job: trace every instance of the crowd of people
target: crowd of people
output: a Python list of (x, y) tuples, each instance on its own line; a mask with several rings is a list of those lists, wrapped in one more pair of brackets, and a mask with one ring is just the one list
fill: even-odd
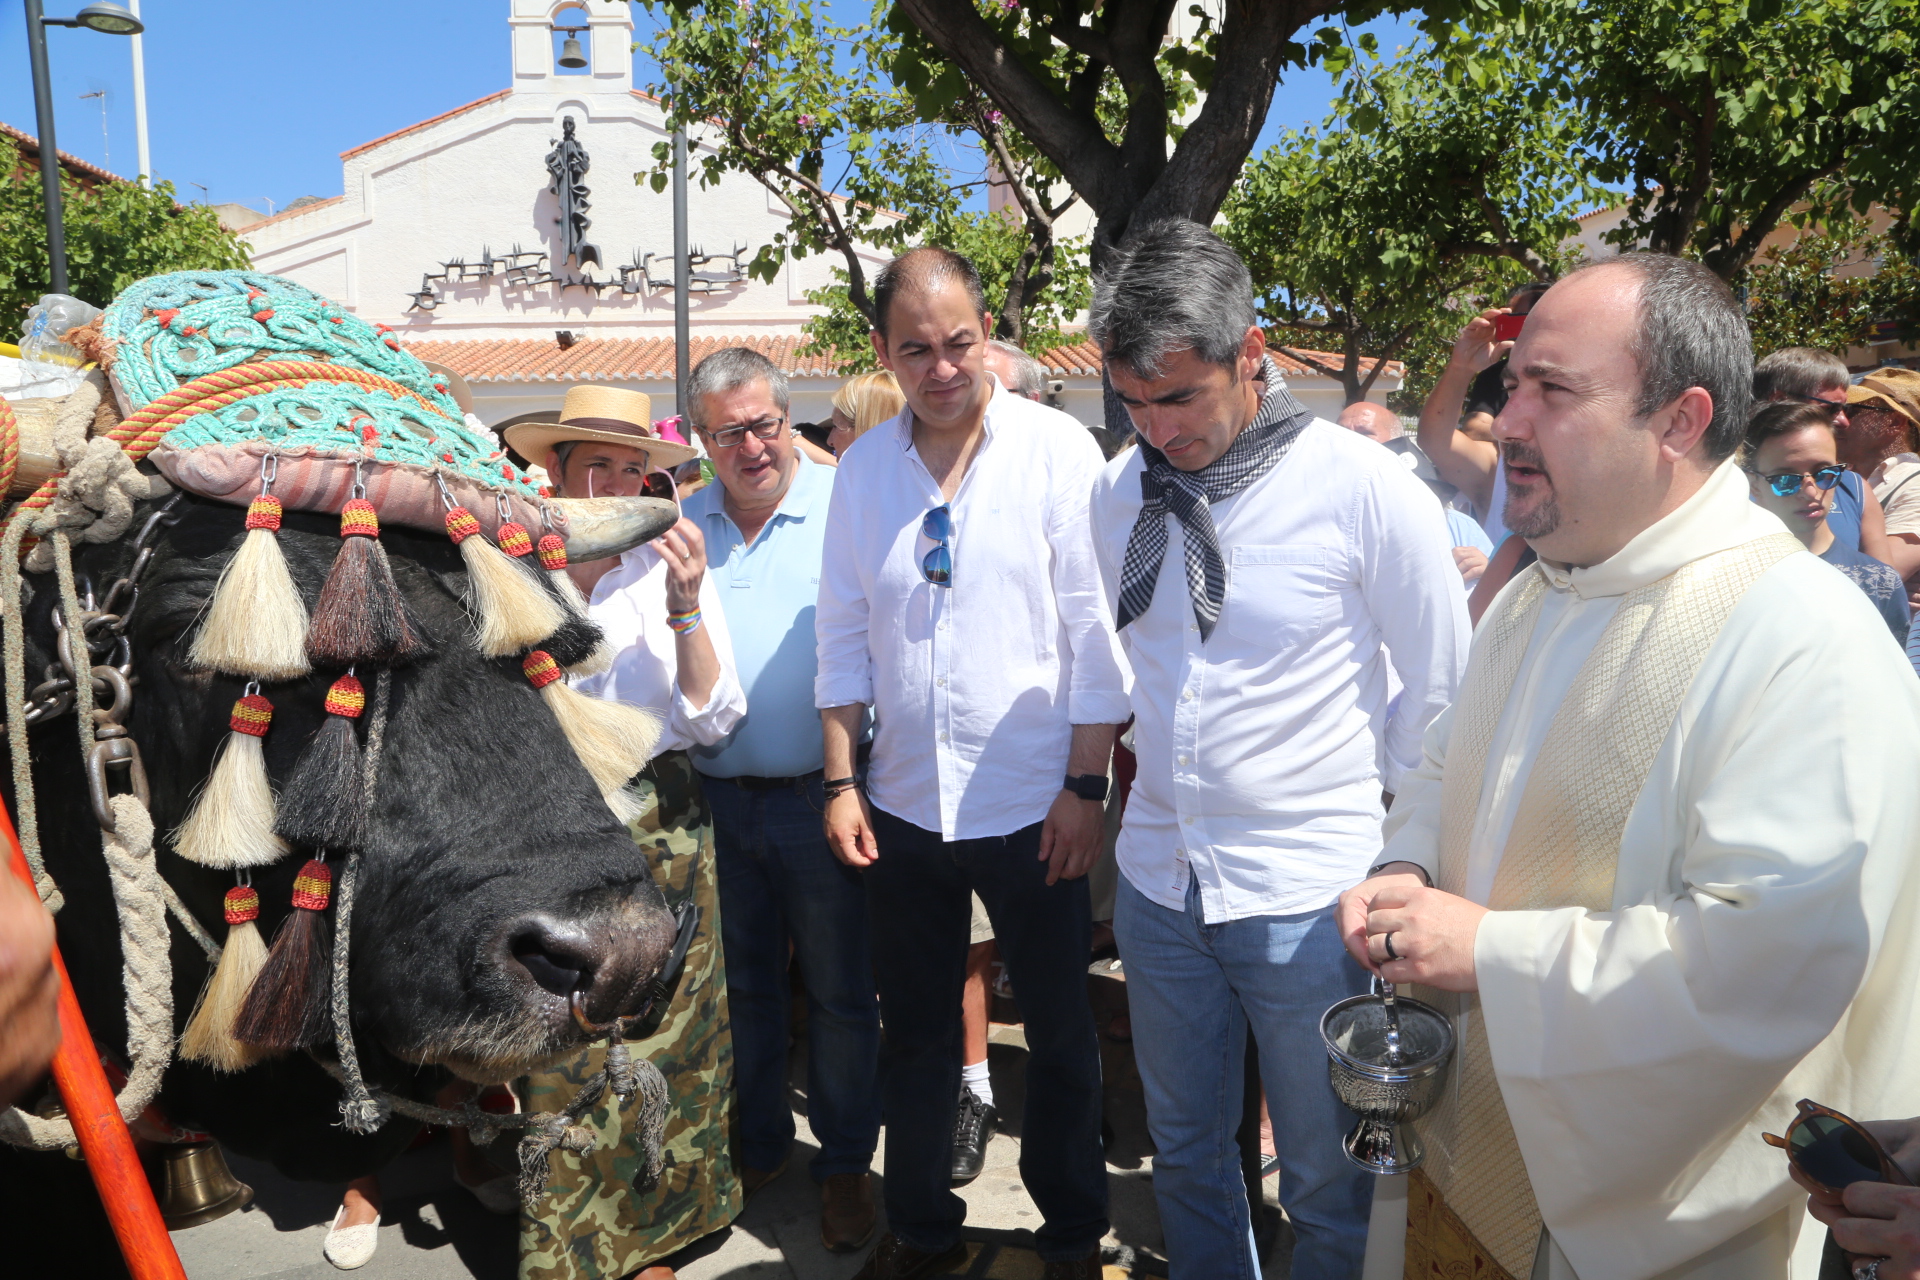
[[(1154, 1151), (1153, 1187), (1175, 1280), (1253, 1280), (1261, 1274), (1239, 1142), (1248, 1036), (1256, 1047), (1297, 1280), (1452, 1274), (1510, 1280), (1785, 1278), (1795, 1252), (1885, 1278), (1920, 1276), (1920, 1177), (1920, 1121), (1842, 1126), (1920, 1111), (1914, 960), (1920, 663), (1920, 373), (1888, 366), (1857, 377), (1833, 354), (1794, 348), (1755, 362), (1739, 303), (1698, 263), (1632, 252), (1525, 289), (1465, 325), (1410, 437), (1387, 406), (1359, 401), (1329, 423), (1294, 398), (1267, 349), (1246, 265), (1206, 227), (1173, 220), (1137, 229), (1096, 284), (1088, 328), (1132, 431), (1122, 447), (1044, 403), (1045, 369), (993, 332), (977, 270), (938, 246), (907, 251), (874, 278), (876, 372), (848, 380), (812, 437), (796, 428), (782, 370), (747, 347), (716, 351), (694, 369), (683, 399), (698, 448), (663, 435), (638, 392), (578, 386), (552, 423), (519, 423), (505, 438), (566, 496), (678, 495), (683, 518), (658, 542), (568, 571), (620, 652), (582, 691), (660, 710), (663, 749), (639, 780), (655, 803), (633, 832), (670, 906), (691, 905), (700, 924), (660, 1031), (640, 1044), (674, 1088), (666, 1177), (641, 1196), (620, 1190), (638, 1155), (618, 1143), (555, 1165), (564, 1196), (522, 1231), (523, 1275), (671, 1278), (674, 1256), (787, 1171), (796, 1131), (787, 1093), (794, 993), (805, 993), (806, 1104), (824, 1248), (867, 1254), (858, 1280), (946, 1276), (965, 1260), (963, 1183), (978, 1173), (995, 1114), (985, 1062), (987, 989), (998, 970), (1017, 1001), (1028, 1050), (1019, 1166), (1046, 1280), (1095, 1280), (1109, 1227), (1098, 1035), (1085, 981), (1090, 955), (1117, 946)], [(1444, 1100), (1421, 1129), (1430, 1155), (1395, 1209), (1341, 1147), (1353, 1119), (1330, 1087), (1320, 1017), (1379, 979), (1442, 1010), (1458, 1041)], [(1891, 1156), (1842, 1181), (1817, 1159), (1830, 1131)], [(335, 1230), (365, 1226), (378, 1205), (348, 1198)], [(1800, 1184), (1830, 1234), (1806, 1247)], [(885, 1126), (884, 1205), (870, 1174)], [(558, 1070), (526, 1092), (578, 1084)]]

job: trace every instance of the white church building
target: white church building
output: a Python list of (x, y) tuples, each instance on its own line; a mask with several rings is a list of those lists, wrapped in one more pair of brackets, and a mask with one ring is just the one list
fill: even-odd
[[(633, 87), (633, 22), (620, 0), (508, 0), (511, 79), (500, 91), (342, 152), (342, 195), (297, 205), (242, 229), (256, 268), (296, 280), (393, 329), (412, 352), (459, 372), (472, 387), (476, 413), (489, 424), (558, 405), (568, 383), (588, 381), (632, 387), (652, 395), (657, 417), (673, 412), (672, 196), (634, 178), (654, 168), (654, 146), (670, 138), (659, 102)], [(690, 242), (694, 250), (691, 361), (725, 345), (754, 345), (779, 363), (791, 377), (796, 421), (824, 420), (840, 378), (829, 358), (796, 356), (805, 322), (818, 312), (804, 293), (831, 284), (837, 254), (789, 262), (771, 284), (746, 278), (743, 265), (785, 225), (786, 211), (752, 176), (731, 173), (714, 187), (700, 185), (696, 158), (688, 188)], [(1056, 403), (1088, 424), (1100, 422), (1099, 359), (1090, 343), (1035, 353), (1062, 384)], [(1343, 401), (1334, 381), (1283, 359), (1290, 384), (1309, 406), (1332, 417)], [(559, 66), (566, 39), (578, 39), (585, 67)], [(1398, 384), (1384, 374), (1376, 396)]]

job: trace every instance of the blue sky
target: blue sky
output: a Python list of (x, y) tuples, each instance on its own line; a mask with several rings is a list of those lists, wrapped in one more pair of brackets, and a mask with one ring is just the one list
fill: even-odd
[[(278, 208), (297, 196), (341, 193), (339, 152), (506, 87), (509, 80), (506, 0), (336, 0), (326, 5), (251, 0), (143, 0), (150, 142), (155, 176), (173, 181), (183, 199)], [(125, 175), (136, 171), (129, 40), (82, 30), (54, 28), (47, 31), (60, 149)], [(0, 0), (0, 119), (28, 133), (36, 132), (22, 5)], [(1317, 70), (1291, 72), (1276, 91), (1261, 147), (1283, 130), (1323, 120), (1332, 94), (1328, 77)], [(1412, 27), (1386, 19), (1370, 25), (1386, 51), (1414, 40)], [(871, 0), (832, 0), (839, 22), (864, 21)], [(66, 17), (87, 0), (46, 0), (49, 14)], [(647, 84), (652, 70), (642, 57), (635, 81)], [(105, 136), (100, 99), (80, 96), (105, 90)]]

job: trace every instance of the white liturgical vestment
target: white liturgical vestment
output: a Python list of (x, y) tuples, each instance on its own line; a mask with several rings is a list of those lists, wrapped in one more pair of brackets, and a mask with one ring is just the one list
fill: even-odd
[[(1764, 571), (1728, 615), (1683, 699), (1625, 822), (1609, 909), (1498, 910), (1483, 918), (1474, 944), (1479, 1006), (1499, 1088), (1548, 1236), (1545, 1272), (1558, 1280), (1783, 1280), (1804, 1200), (1761, 1131), (1783, 1132), (1803, 1096), (1864, 1120), (1920, 1115), (1920, 872), (1920, 683), (1867, 600), (1846, 578), (1809, 553), (1793, 552)], [(1778, 521), (1749, 500), (1745, 476), (1729, 461), (1693, 497), (1602, 564), (1573, 570), (1543, 562), (1525, 571), (1546, 580), (1539, 614), (1489, 744), (1467, 851), (1467, 897), (1487, 901), (1534, 764), (1561, 702), (1627, 592), (1665, 578), (1687, 563), (1782, 531)], [(1384, 858), (1439, 869), (1442, 786), (1454, 712), (1436, 718), (1389, 817)], [(1469, 664), (1481, 662), (1482, 628)]]

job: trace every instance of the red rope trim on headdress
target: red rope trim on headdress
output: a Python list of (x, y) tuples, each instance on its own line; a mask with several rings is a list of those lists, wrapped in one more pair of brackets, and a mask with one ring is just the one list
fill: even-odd
[(273, 706), (267, 698), (258, 694), (241, 697), (234, 705), (230, 717), (230, 728), (234, 732), (260, 737), (267, 733), (273, 716)]
[(258, 919), (260, 900), (257, 891), (249, 886), (237, 886), (226, 892), (223, 903), (223, 909), (226, 922), (230, 927)]
[(332, 684), (325, 698), (324, 707), (327, 714), (348, 718), (357, 718), (362, 714), (366, 701), (364, 686), (353, 675), (343, 675)]

